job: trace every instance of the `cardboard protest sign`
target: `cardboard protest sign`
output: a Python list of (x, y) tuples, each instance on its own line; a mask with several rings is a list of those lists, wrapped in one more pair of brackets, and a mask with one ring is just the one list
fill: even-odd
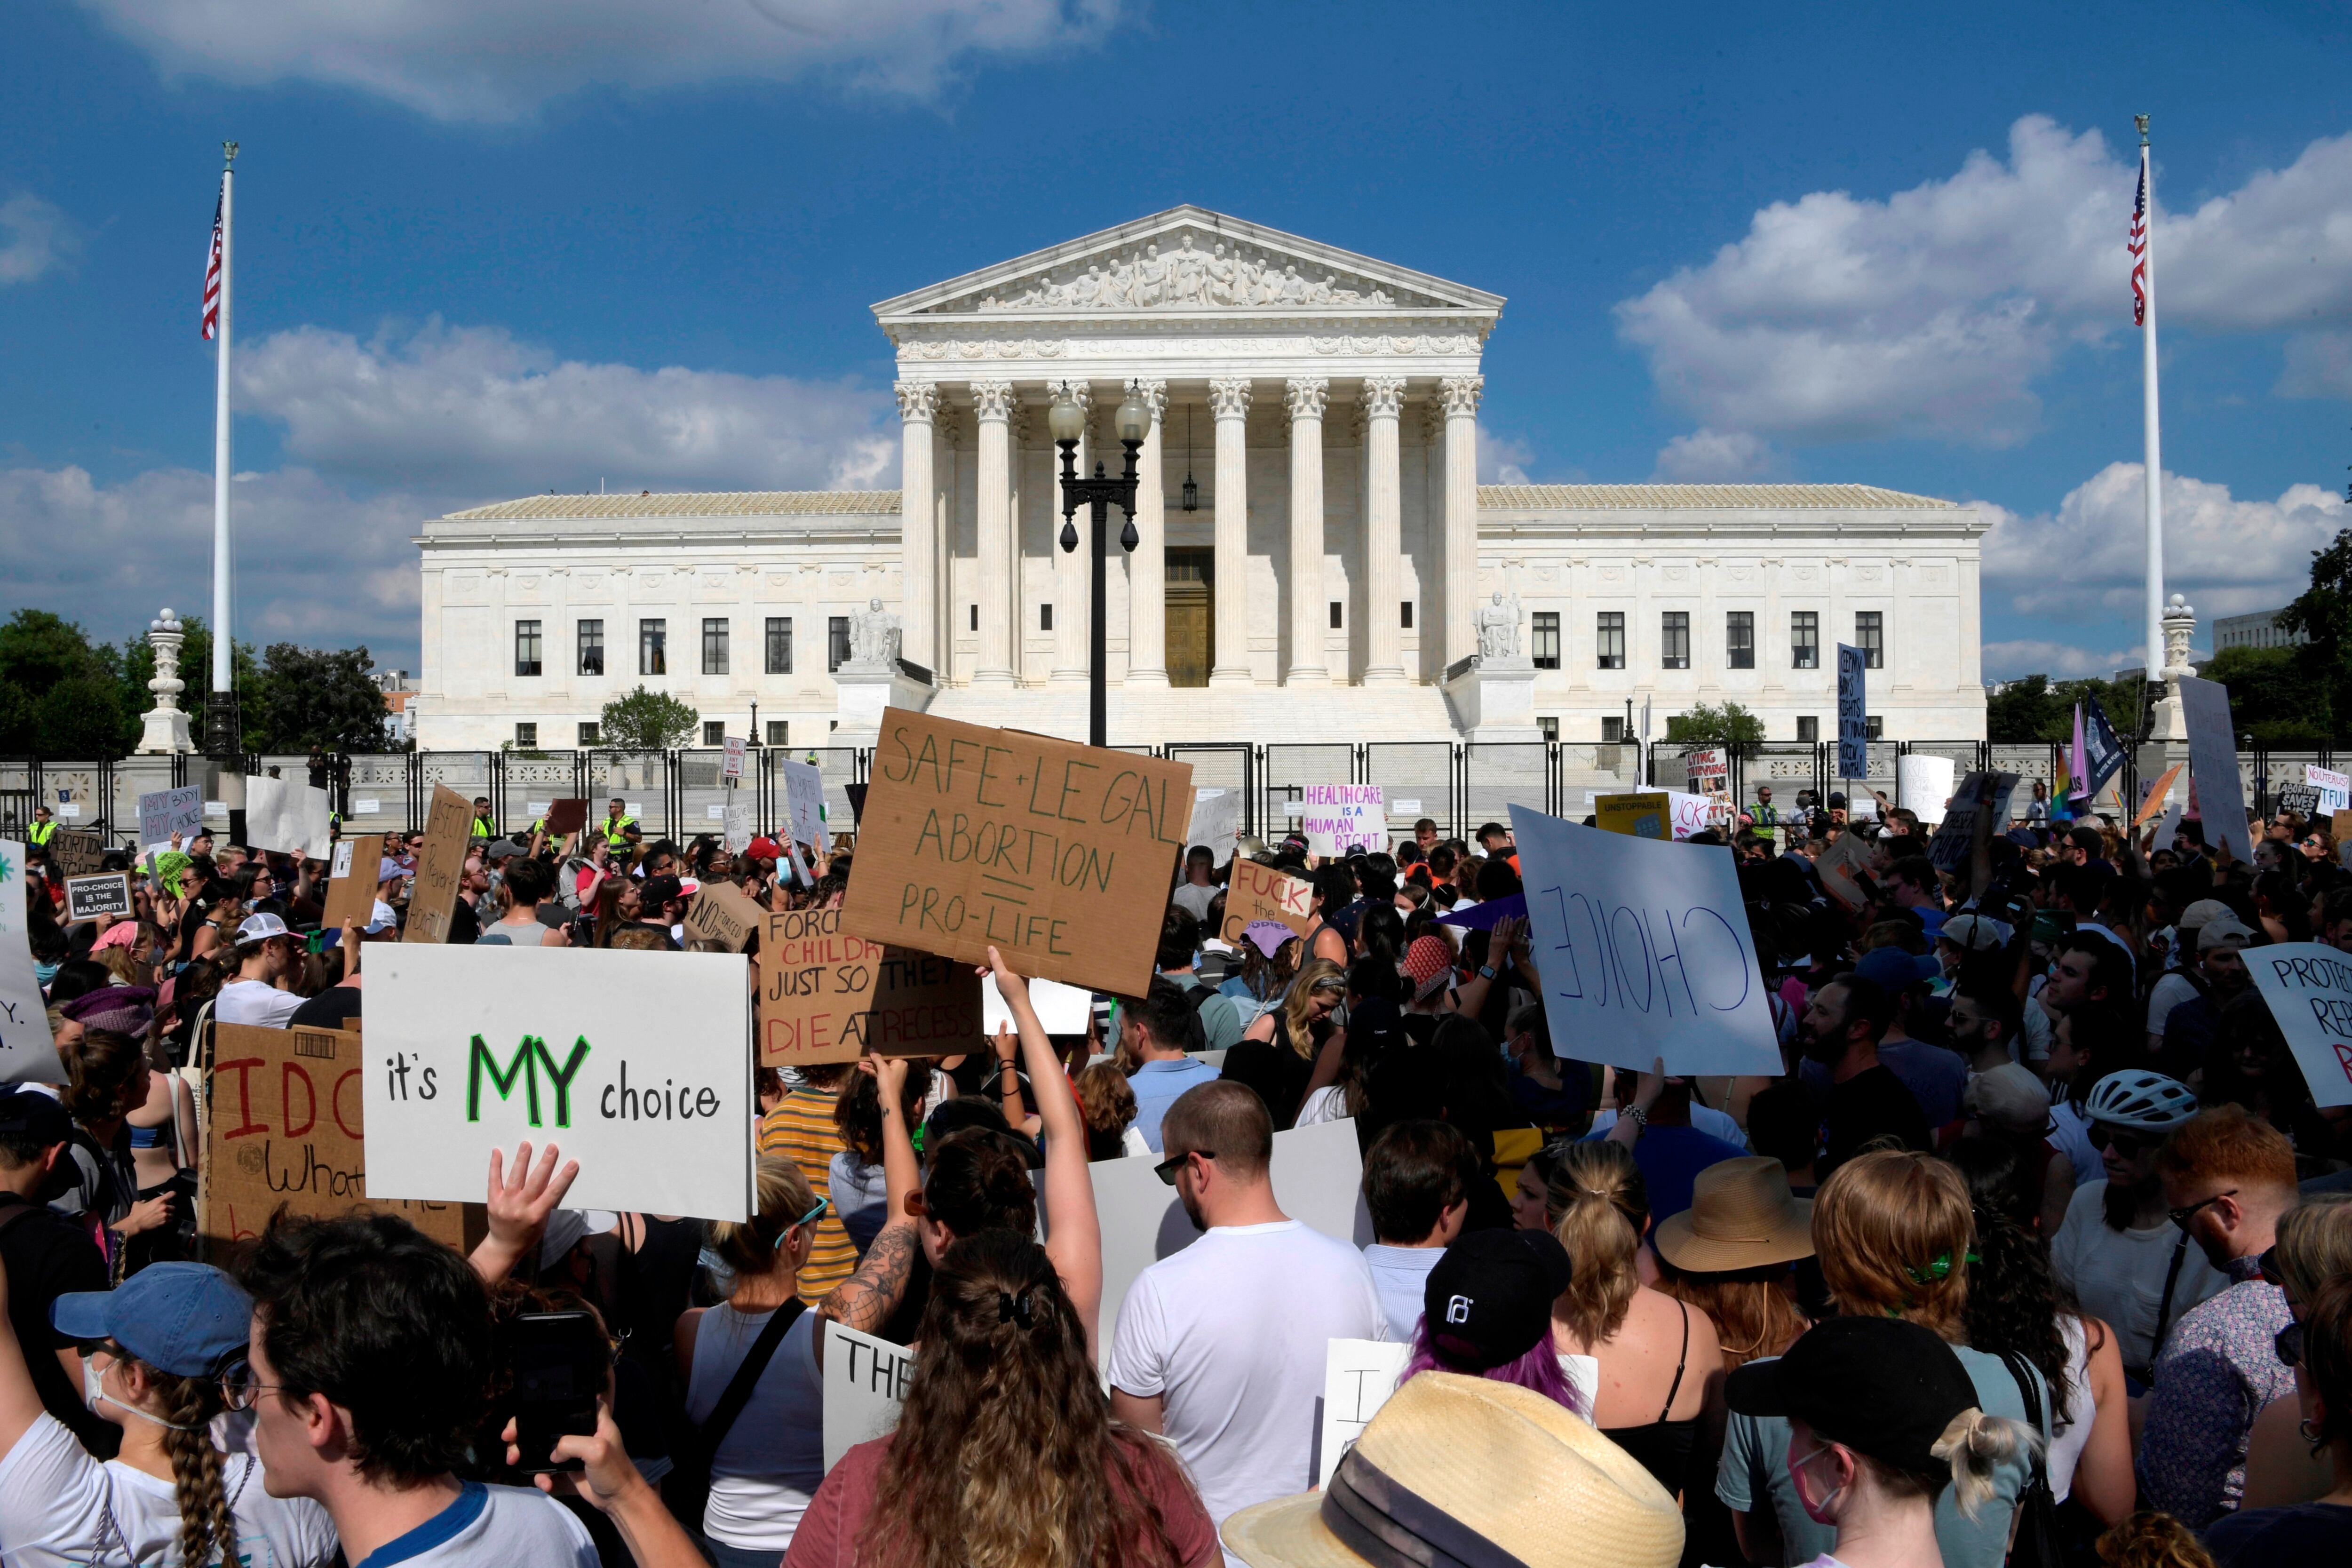
[(1928, 841), (1927, 855), (1938, 871), (1957, 872), (1967, 867), (1972, 853), (1976, 817), (1980, 811), (1990, 813), (1995, 837), (2003, 830), (2009, 818), (2011, 798), (2021, 778), (2014, 773), (1971, 772), (1963, 778), (1944, 816)]
[(582, 831), (586, 825), (590, 803), (585, 797), (578, 798), (560, 798), (551, 802), (545, 816), (547, 833), (557, 837)]
[(292, 855), (308, 859), (324, 860), (328, 858), (331, 829), (331, 809), (328, 792), (299, 782), (260, 775), (247, 777), (247, 841), (255, 849)]
[(828, 1474), (852, 1447), (892, 1434), (898, 1424), (915, 1362), (914, 1350), (865, 1333), (836, 1321), (827, 1324), (822, 1379), (822, 1415), (824, 1466)]
[(1657, 790), (1633, 793), (1597, 795), (1593, 805), (1598, 829), (1635, 837), (1685, 839), (1712, 825), (1716, 816), (1713, 804), (1706, 797), (1683, 791)]
[[(1029, 981), (1030, 1000), (1043, 1027), (1051, 1035), (1086, 1035), (1094, 1001), (1090, 991), (1050, 981)], [(1013, 1020), (992, 974), (981, 977), (983, 1032), (992, 1039), (1000, 1024), (1012, 1026)]]
[(67, 924), (117, 917), (129, 918), (133, 914), (129, 875), (117, 872), (66, 879)]
[(1661, 1056), (1670, 1074), (1774, 1074), (1783, 1068), (1731, 854), (1676, 847), (1580, 826), (1516, 804), (1511, 809), (1554, 1052), (1563, 1058), (1647, 1071)]
[(74, 830), (59, 829), (52, 834), (47, 847), (49, 861), (67, 878), (98, 874), (102, 869), (105, 846), (102, 837), (94, 833)]
[(856, 1060), (872, 1046), (886, 1055), (950, 1055), (982, 1047), (981, 983), (969, 963), (868, 941), (845, 931), (843, 910), (768, 911), (760, 953), (759, 1064), (768, 1066)]
[(2176, 803), (2166, 808), (2151, 845), (2154, 849), (2168, 849), (2173, 847), (2184, 813), (2183, 805)]
[[(1097, 1340), (1097, 1359), (1108, 1352), (1123, 1299), (1145, 1268), (1190, 1246), (1202, 1233), (1193, 1226), (1177, 1194), (1156, 1176), (1157, 1156), (1140, 1155), (1093, 1163), (1089, 1167), (1102, 1236), (1103, 1289)], [(1268, 1172), (1276, 1201), (1285, 1214), (1315, 1230), (1360, 1247), (1375, 1239), (1360, 1192), (1362, 1163), (1352, 1118), (1275, 1132)]]
[(471, 802), (444, 785), (436, 785), (427, 814), (425, 844), (418, 856), (403, 939), (405, 943), (446, 943), (462, 878), (473, 817)]
[(1825, 851), (1813, 864), (1826, 889), (1851, 909), (1859, 910), (1868, 898), (1855, 878), (1859, 874), (1867, 874), (1872, 857), (1874, 845), (1850, 827), (1831, 843)]
[(2352, 847), (2352, 809), (2336, 811), (2331, 819), (2331, 836), (2340, 847)]
[(814, 846), (824, 832), (822, 773), (816, 765), (781, 758), (778, 764), (785, 783), (787, 830), (794, 843)]
[(1220, 866), (1234, 858), (1242, 823), (1243, 796), (1236, 791), (1197, 789), (1187, 835), (1187, 850), (1195, 846), (1204, 846), (1212, 851)]
[(750, 1212), (753, 1116), (748, 962), (740, 954), (652, 953), (619, 950), (383, 944), (367, 956), (369, 1062), (363, 1081), (368, 1189), (372, 1197), (459, 1201), (481, 1188), (490, 1148), (553, 1142), (583, 1167), (565, 1205), (741, 1221)]
[(2322, 1107), (2352, 1105), (2352, 955), (2321, 942), (2279, 944), (2250, 949), (2244, 954), (2246, 968), (2290, 1046), (2315, 1103)]
[(688, 904), (683, 923), (688, 936), (713, 942), (731, 952), (741, 952), (753, 935), (761, 931), (770, 912), (730, 881), (706, 880)]
[(139, 837), (142, 848), (170, 848), (172, 835), (179, 834), (182, 848), (203, 829), (203, 805), (201, 789), (192, 785), (142, 794), (138, 802), (140, 823)]
[(1221, 938), (1230, 945), (1238, 945), (1252, 921), (1277, 921), (1303, 937), (1307, 928), (1312, 894), (1310, 882), (1238, 856), (1232, 863)]
[(1897, 758), (1897, 805), (1913, 812), (1922, 825), (1934, 826), (1942, 822), (1948, 799), (1953, 794), (1957, 764), (1951, 758), (1924, 753), (1911, 753)]
[(2317, 812), (2329, 815), (2352, 807), (2352, 774), (2307, 763), (2305, 769), (2305, 784), (2317, 792)]
[(992, 944), (1016, 973), (1122, 994), (1139, 994), (1150, 982), (1174, 858), (1183, 846), (1192, 787), (1190, 765), (892, 709), (886, 710), (844, 908), (844, 930), (874, 942), (898, 943), (978, 964)]
[(2277, 813), (2290, 813), (2307, 819), (2317, 814), (2321, 802), (2321, 793), (2316, 787), (2306, 784), (2282, 784), (2273, 794), (2273, 810)]
[(756, 802), (749, 798), (736, 799), (730, 798), (724, 809), (723, 845), (730, 854), (741, 853), (748, 848), (752, 839), (756, 837)]
[(336, 932), (346, 921), (364, 928), (373, 919), (379, 884), (378, 874), (384, 858), (382, 835), (367, 834), (339, 838), (328, 861), (330, 874), (320, 923), (323, 930)]
[(1302, 790), (1303, 826), (1310, 853), (1324, 857), (1342, 856), (1356, 850), (1386, 851), (1389, 842), (1383, 785), (1339, 784), (1309, 784)]
[(2164, 811), (2168, 803), (2170, 793), (2184, 770), (2179, 763), (2169, 768), (2154, 782), (2130, 826), (2136, 830)]
[(64, 1083), (68, 1079), (47, 1019), (46, 1005), (30, 951), (24, 843), (0, 840), (0, 1083)]
[[(368, 1066), (360, 1031), (217, 1025), (199, 1200), (199, 1233), (222, 1248), (258, 1235), (279, 1206), (299, 1217), (332, 1217), (362, 1209), (398, 1215), (429, 1236), (461, 1250), (478, 1238), (484, 1224), (478, 1207), (472, 1235), (460, 1202), (404, 1202), (369, 1197), (361, 1078)], [(487, 1184), (487, 1152), (470, 1179), (478, 1199)]]
[(2176, 689), (2189, 732), (2189, 765), (2196, 789), (2205, 838), (2210, 843), (2226, 844), (2233, 857), (2251, 862), (2253, 852), (2246, 821), (2246, 805), (2226, 687), (2198, 678), (2178, 677)]
[(1392, 1393), (1410, 1358), (1412, 1331), (1409, 1326), (1391, 1324), (1391, 1331), (1403, 1337), (1398, 1342), (1333, 1338), (1328, 1342), (1326, 1373), (1318, 1443), (1317, 1487), (1327, 1488), (1341, 1458)]
[(1864, 652), (1861, 649), (1846, 645), (1837, 645), (1837, 776), (1848, 780), (1866, 778), (1869, 772)]

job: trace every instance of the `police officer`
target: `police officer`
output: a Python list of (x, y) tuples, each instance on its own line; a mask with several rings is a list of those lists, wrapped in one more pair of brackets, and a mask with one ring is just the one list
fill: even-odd
[(1759, 784), (1757, 790), (1758, 803), (1751, 810), (1752, 820), (1757, 827), (1769, 827), (1779, 825), (1780, 814), (1772, 800), (1772, 792), (1769, 785)]
[(50, 808), (47, 805), (36, 804), (34, 820), (27, 830), (26, 840), (29, 847), (46, 851), (58, 826), (52, 819)]
[(488, 797), (476, 797), (473, 803), (473, 821), (469, 836), (474, 838), (485, 839), (498, 837), (498, 829), (490, 810), (490, 803)]
[(642, 840), (642, 833), (637, 819), (625, 814), (625, 800), (615, 796), (608, 804), (608, 819), (600, 827), (609, 849), (617, 852)]

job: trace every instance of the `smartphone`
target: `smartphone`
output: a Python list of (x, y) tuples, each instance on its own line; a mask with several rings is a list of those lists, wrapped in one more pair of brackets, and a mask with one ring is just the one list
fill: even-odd
[(572, 1311), (520, 1314), (511, 1327), (513, 1390), (520, 1469), (531, 1473), (583, 1469), (580, 1459), (553, 1460), (551, 1447), (564, 1435), (592, 1435), (596, 1428), (598, 1398), (604, 1389), (609, 1364), (608, 1344), (600, 1323), (592, 1312)]

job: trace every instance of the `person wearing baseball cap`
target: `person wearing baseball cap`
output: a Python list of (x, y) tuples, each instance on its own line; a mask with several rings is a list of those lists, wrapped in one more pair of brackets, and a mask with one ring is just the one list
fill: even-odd
[[(246, 1356), (252, 1316), (251, 1298), (221, 1270), (195, 1263), (163, 1261), (141, 1271), (118, 1289), (62, 1294), (49, 1309), (55, 1332), (84, 1347), (83, 1380), (88, 1408), (120, 1431), (120, 1456), (110, 1463), (93, 1458), (44, 1405), (10, 1313), (0, 1313), (0, 1530), (12, 1562), (121, 1565), (161, 1562), (275, 1563), (299, 1568), (336, 1561), (339, 1539), (328, 1512), (315, 1501), (272, 1497), (253, 1454), (226, 1454), (214, 1445), (211, 1421), (226, 1408), (221, 1379)], [(12, 1297), (17, 1283), (10, 1279), (0, 1289)]]
[(105, 1289), (108, 1268), (87, 1227), (46, 1204), (60, 1183), (59, 1165), (71, 1169), (68, 1150), (73, 1131), (69, 1112), (44, 1085), (0, 1088), (0, 1265), (6, 1270), (8, 1311), (19, 1343), (32, 1348), (31, 1376), (43, 1406), (92, 1452), (110, 1456), (119, 1441), (119, 1431), (83, 1405), (77, 1371), (59, 1358), (72, 1355), (74, 1342), (50, 1327), (49, 1307), (61, 1294)]
[(248, 915), (238, 926), (235, 951), (236, 976), (222, 987), (215, 1005), (215, 1018), (218, 1023), (284, 1027), (304, 999), (278, 983), (290, 974), (299, 960), (297, 943), (282, 919), (275, 913), (259, 912)]
[(1573, 1381), (1551, 1344), (1551, 1307), (1569, 1288), (1573, 1271), (1570, 1258), (1558, 1238), (1547, 1231), (1511, 1228), (1469, 1231), (1447, 1247), (1426, 1276), (1420, 1324), (1412, 1336), (1412, 1353), (1400, 1381), (1431, 1371), (1453, 1373), (1517, 1384), (1541, 1394), (1590, 1420), (1594, 1391)]

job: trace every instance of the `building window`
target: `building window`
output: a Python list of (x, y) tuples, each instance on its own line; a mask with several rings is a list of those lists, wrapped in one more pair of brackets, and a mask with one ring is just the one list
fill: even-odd
[(584, 619), (577, 623), (578, 675), (602, 677), (604, 673), (604, 626), (602, 619)]
[(1865, 739), (1871, 741), (1878, 741), (1883, 739), (1883, 720), (1881, 716), (1868, 714), (1865, 718)]
[(789, 721), (771, 720), (766, 722), (766, 742), (771, 746), (782, 747), (790, 745)]
[(666, 619), (645, 619), (640, 621), (639, 662), (641, 675), (667, 675)]
[(1532, 614), (1531, 644), (1530, 653), (1534, 668), (1545, 669), (1558, 669), (1561, 664), (1559, 613), (1538, 611)]
[(791, 617), (770, 616), (765, 620), (765, 672), (772, 675), (793, 673), (793, 622)]
[(1689, 616), (1688, 612), (1663, 612), (1661, 626), (1661, 666), (1667, 669), (1686, 669), (1690, 668), (1690, 635)]
[(969, 606), (969, 629), (975, 633), (979, 631), (980, 627), (979, 606), (974, 604)]
[(845, 616), (833, 616), (828, 618), (828, 637), (827, 667), (829, 673), (837, 671), (848, 659), (850, 655), (849, 618)]
[(580, 721), (577, 726), (577, 744), (583, 748), (593, 748), (601, 745), (601, 721)]
[(1727, 668), (1737, 669), (1747, 669), (1755, 668), (1754, 612), (1727, 612)]
[(1400, 626), (1404, 629), (1412, 629), (1413, 626), (1413, 605), (1411, 601), (1401, 602), (1400, 609), (1401, 615)]
[(1557, 716), (1538, 716), (1538, 722), (1540, 736), (1546, 742), (1557, 742), (1559, 737), (1559, 725)]
[(715, 748), (723, 747), (726, 740), (724, 721), (705, 721), (702, 725), (702, 742), (705, 747)]
[(515, 726), (514, 746), (519, 749), (534, 750), (538, 747), (538, 725), (534, 722), (518, 722)]
[(1040, 632), (1050, 632), (1054, 630), (1054, 606), (1049, 603), (1043, 603), (1039, 605), (1040, 616)]
[(1818, 718), (1814, 716), (1801, 716), (1796, 719), (1796, 739), (1801, 743), (1817, 743), (1819, 739), (1819, 728)]
[(1621, 612), (1601, 612), (1597, 614), (1596, 635), (1596, 665), (1600, 669), (1624, 669), (1626, 665), (1624, 615)]
[(724, 618), (705, 618), (702, 623), (702, 673), (706, 675), (725, 675), (730, 673), (730, 622)]
[(1622, 744), (1626, 739), (1624, 720), (1618, 716), (1607, 716), (1601, 720), (1601, 741), (1603, 744)]
[(1343, 629), (1343, 601), (1330, 601), (1328, 605), (1328, 628), (1335, 630)]
[(518, 620), (515, 624), (515, 674), (519, 677), (540, 677), (542, 670), (542, 651), (541, 621), (534, 620)]
[(1856, 646), (1863, 655), (1863, 664), (1865, 668), (1879, 668), (1883, 667), (1884, 640), (1883, 616), (1881, 612), (1857, 612), (1855, 617), (1855, 633)]
[(1816, 612), (1794, 612), (1791, 616), (1790, 628), (1792, 668), (1801, 669), (1818, 668), (1820, 665), (1819, 617)]

